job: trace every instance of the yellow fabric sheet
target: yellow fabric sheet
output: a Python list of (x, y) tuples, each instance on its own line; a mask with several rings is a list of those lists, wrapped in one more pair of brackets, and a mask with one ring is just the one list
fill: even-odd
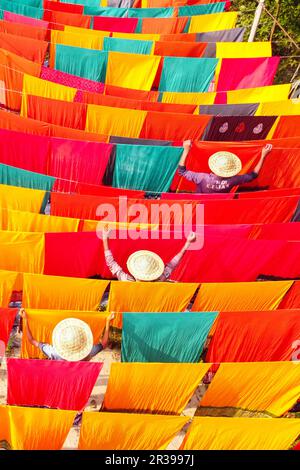
[(268, 116), (272, 115), (281, 116), (296, 115), (300, 115), (300, 99), (296, 99), (292, 100), (277, 101), (265, 103), (261, 103), (256, 111), (256, 115), (261, 116)]
[(208, 389), (200, 403), (200, 407), (219, 408), (232, 408), (236, 409), (235, 414), (240, 410), (256, 412), (265, 412), (278, 417), (290, 409), (297, 401), (300, 395), (300, 367), (292, 362), (257, 362), (255, 363), (222, 363), (219, 368)]
[(28, 233), (4, 231), (0, 231), (0, 269), (15, 270), (32, 273), (42, 274), (44, 269), (45, 253), (45, 242), (43, 233)]
[(83, 310), (87, 311), (96, 310), (100, 302), (104, 292), (110, 281), (86, 279), (67, 277), (29, 274), (24, 274), (23, 289), (23, 306), (28, 308), (68, 310)]
[(214, 103), (216, 95), (216, 93), (212, 92), (187, 93), (171, 92), (164, 92), (162, 96), (162, 102), (165, 103), (189, 104), (205, 105), (209, 105)]
[(198, 33), (223, 30), (234, 28), (237, 20), (237, 12), (227, 12), (225, 13), (218, 13), (210, 14), (195, 16), (191, 17), (190, 27), (188, 33)]
[(100, 413), (84, 412), (80, 433), (79, 449), (84, 450), (161, 450), (165, 449), (173, 438), (190, 419), (186, 417), (172, 416), (157, 416), (142, 414), (110, 413)]
[(145, 119), (147, 115), (147, 111), (131, 109), (109, 107), (105, 106), (92, 105), (88, 105), (86, 124), (86, 131), (106, 135), (121, 136), (125, 137), (138, 138), (140, 134)]
[(74, 420), (76, 412), (72, 411), (45, 409), (25, 407), (9, 406), (0, 406), (0, 449), (2, 444), (4, 446), (3, 440), (7, 440), (12, 450), (60, 450), (62, 447)]
[(244, 58), (267, 57), (272, 57), (272, 49), (271, 42), (216, 42), (216, 58)]
[(88, 49), (92, 49), (101, 50), (103, 47), (103, 39), (105, 36), (109, 36), (110, 32), (100, 32), (83, 28), (71, 27), (72, 26), (67, 27), (66, 25), (64, 31), (51, 30), (50, 57), (50, 67), (54, 67), (55, 59), (55, 45), (60, 44)]
[(112, 229), (125, 229), (129, 230), (131, 229), (135, 231), (136, 229), (143, 230), (158, 230), (159, 227), (158, 224), (140, 224), (121, 222), (114, 222), (102, 221), (90, 220), (84, 219), (83, 224), (82, 231), (92, 232), (91, 231), (101, 230), (105, 227)]
[(254, 418), (217, 418), (195, 417), (180, 448), (182, 450), (288, 450), (297, 438), (300, 433), (300, 419), (276, 419)]
[(148, 40), (159, 41), (160, 39), (160, 34), (146, 33), (129, 33), (113, 32), (111, 37), (123, 39), (142, 40)]
[(106, 84), (116, 86), (141, 90), (150, 91), (155, 78), (158, 67), (161, 60), (159, 56), (154, 56), (138, 54), (128, 54), (116, 52), (109, 52), (108, 57), (108, 61), (106, 77)]
[(0, 230), (7, 230), (25, 232), (77, 232), (78, 230), (80, 219), (71, 218), (47, 215), (15, 210), (4, 210), (6, 209), (0, 211)]
[(45, 191), (32, 189), (0, 184), (0, 205), (1, 209), (9, 209), (39, 213), (41, 209), (44, 199), (45, 195)]
[(264, 87), (250, 88), (237, 90), (227, 91), (227, 104), (252, 103), (259, 103), (271, 101), (287, 100), (290, 92), (291, 84), (284, 84), (282, 85), (273, 85)]
[(196, 283), (175, 283), (157, 282), (153, 283), (145, 282), (126, 282), (112, 281), (109, 296), (108, 310), (116, 312), (178, 312), (182, 311), (186, 308), (199, 285)]
[(3, 308), (7, 308), (10, 301), (11, 295), (13, 290), (16, 289), (16, 284), (18, 277), (18, 272), (0, 270), (0, 307)]
[(202, 284), (195, 300), (192, 310), (195, 311), (255, 311), (276, 310), (284, 296), (292, 285), (293, 281), (269, 281), (267, 282), (252, 282), (230, 283), (207, 283)]
[(21, 112), (21, 116), (27, 117), (27, 95), (32, 95), (71, 102), (73, 101), (77, 91), (75, 88), (68, 87), (60, 84), (58, 84), (45, 80), (25, 74), (24, 73), (23, 86), (23, 90)]
[(111, 369), (106, 393), (104, 398), (103, 409), (107, 411), (124, 411), (145, 412), (157, 414), (180, 414), (186, 406), (198, 385), (210, 367), (210, 364), (158, 363), (113, 363)]
[[(99, 342), (102, 336), (108, 314), (104, 312), (81, 311), (67, 310), (58, 310), (26, 309), (28, 321), (28, 324), (34, 338), (40, 342), (52, 344), (52, 332), (57, 323), (66, 318), (79, 318), (88, 324), (92, 331), (95, 345)], [(45, 359), (45, 357), (40, 350), (29, 343), (26, 333), (22, 335), (22, 341), (21, 358), (34, 358)]]

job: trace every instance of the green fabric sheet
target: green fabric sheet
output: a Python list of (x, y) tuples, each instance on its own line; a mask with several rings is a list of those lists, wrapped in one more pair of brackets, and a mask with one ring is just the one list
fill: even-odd
[(85, 49), (76, 47), (56, 44), (55, 64), (54, 68), (57, 70), (95, 81), (101, 82), (105, 82), (106, 70), (108, 58), (108, 52), (89, 49)]
[(122, 341), (122, 362), (129, 362), (194, 363), (199, 362), (209, 332), (219, 312), (185, 312), (183, 313), (124, 313), (123, 318)]
[(116, 145), (116, 155), (114, 172), (113, 177), (113, 186), (119, 188), (134, 189), (155, 192), (167, 192), (171, 184), (179, 162), (182, 151), (181, 147), (144, 146), (142, 145), (121, 145)]
[(126, 53), (143, 54), (150, 55), (153, 45), (153, 41), (124, 39), (105, 37), (103, 44), (103, 50), (108, 51), (114, 51)]
[(212, 58), (201, 58), (179, 57), (165, 57), (159, 87), (159, 91), (182, 92), (204, 92), (208, 91), (209, 86), (213, 78), (218, 61), (218, 59)]
[(225, 6), (225, 2), (219, 2), (215, 3), (208, 4), (192, 5), (188, 5), (179, 7), (178, 16), (186, 16), (188, 17), (214, 13), (224, 12)]
[(50, 191), (51, 191), (55, 182), (56, 178), (49, 176), (37, 173), (32, 172), (4, 164), (0, 164), (0, 184), (2, 184), (20, 187)]

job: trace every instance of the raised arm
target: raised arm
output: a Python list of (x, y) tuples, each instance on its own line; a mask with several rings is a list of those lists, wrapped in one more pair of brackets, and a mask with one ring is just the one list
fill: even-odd
[(273, 147), (271, 144), (267, 144), (262, 150), (260, 159), (253, 171), (257, 174), (259, 174), (264, 163), (266, 157), (271, 151)]
[(165, 267), (164, 273), (161, 279), (159, 280), (163, 281), (169, 278), (172, 273), (181, 261), (185, 253), (189, 248), (190, 244), (194, 242), (196, 239), (196, 234), (192, 231), (187, 238), (187, 239), (184, 245), (180, 251), (180, 252), (175, 255), (172, 259)]
[(106, 324), (104, 333), (102, 338), (101, 343), (103, 347), (104, 350), (107, 346), (109, 335), (110, 327), (110, 323), (114, 318), (114, 313), (112, 313), (107, 317), (106, 322)]
[(183, 149), (184, 149), (179, 162), (179, 166), (185, 166), (186, 159), (189, 153), (190, 149), (192, 145), (192, 141), (191, 140), (187, 140), (183, 142)]
[(39, 342), (35, 339), (33, 337), (29, 326), (26, 312), (24, 308), (21, 308), (19, 314), (20, 312), (20, 315), (23, 320), (23, 334), (26, 334), (29, 342), (34, 346), (38, 348), (39, 346)]
[(107, 267), (108, 267), (112, 274), (118, 278), (118, 280), (125, 281), (134, 281), (134, 278), (133, 278), (126, 273), (125, 273), (121, 267), (115, 260), (111, 251), (109, 247), (109, 240), (110, 230), (109, 230), (105, 228), (102, 233), (102, 237), (104, 250), (105, 259)]

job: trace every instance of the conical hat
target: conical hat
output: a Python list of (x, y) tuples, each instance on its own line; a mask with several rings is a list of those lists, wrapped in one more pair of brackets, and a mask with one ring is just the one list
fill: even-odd
[(143, 281), (152, 281), (156, 280), (163, 274), (164, 270), (164, 263), (162, 259), (155, 253), (150, 251), (144, 250), (139, 251), (135, 252), (128, 258), (127, 263), (127, 267), (132, 276), (136, 279)]
[(89, 325), (79, 319), (73, 318), (69, 318), (61, 321), (55, 327), (52, 334), (52, 345), (59, 356), (63, 359), (70, 361), (79, 361), (86, 358), (91, 352), (93, 345), (93, 335)]
[(242, 170), (242, 165), (241, 161), (238, 156), (233, 153), (225, 151), (219, 151), (210, 156), (208, 163), (210, 170), (216, 175), (222, 177), (231, 177), (236, 175)]

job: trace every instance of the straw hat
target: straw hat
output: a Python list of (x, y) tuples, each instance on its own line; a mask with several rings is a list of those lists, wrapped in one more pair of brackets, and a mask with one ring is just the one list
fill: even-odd
[(240, 172), (242, 168), (242, 164), (238, 156), (230, 152), (224, 151), (219, 151), (210, 156), (208, 163), (210, 169), (215, 175), (228, 178), (236, 175)]
[(89, 325), (79, 319), (73, 318), (69, 318), (61, 321), (55, 327), (52, 334), (52, 345), (59, 356), (63, 359), (70, 361), (79, 361), (86, 358), (92, 350), (93, 344), (93, 335)]
[(155, 253), (150, 251), (144, 250), (139, 251), (135, 252), (128, 258), (127, 263), (127, 268), (134, 278), (143, 281), (152, 281), (156, 280), (163, 274), (164, 270), (164, 263), (162, 259)]

